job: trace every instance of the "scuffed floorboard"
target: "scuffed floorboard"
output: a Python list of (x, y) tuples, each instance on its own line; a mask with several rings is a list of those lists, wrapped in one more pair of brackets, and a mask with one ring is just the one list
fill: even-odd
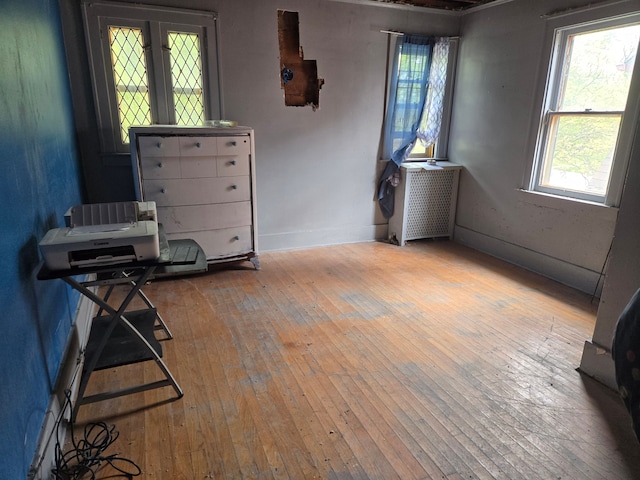
[[(451, 242), (413, 242), (403, 248), (381, 243), (354, 244), (287, 252), (261, 253), (259, 272), (246, 262), (218, 268), (204, 275), (156, 281), (144, 288), (173, 331), (175, 339), (163, 341), (164, 358), (186, 394), (173, 402), (170, 387), (81, 407), (78, 422), (105, 420), (115, 423), (121, 434), (113, 450), (139, 463), (145, 479), (270, 478), (299, 479), (629, 479), (640, 478), (640, 448), (633, 434), (628, 416), (616, 393), (577, 373), (583, 343), (593, 332), (596, 307), (586, 295)], [(97, 372), (91, 380), (96, 388), (115, 388), (129, 381), (153, 379), (158, 370), (152, 362)]]

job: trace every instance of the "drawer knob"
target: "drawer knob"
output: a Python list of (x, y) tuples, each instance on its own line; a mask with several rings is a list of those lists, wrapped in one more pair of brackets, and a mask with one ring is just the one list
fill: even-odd
[(236, 190), (238, 188), (237, 185), (234, 184), (233, 186), (232, 184), (230, 188), (233, 190)]
[(162, 142), (158, 142), (157, 144), (157, 148), (162, 148)]
[(232, 146), (236, 146), (237, 144), (237, 142), (236, 141), (232, 141), (231, 144)]
[(195, 144), (197, 148), (200, 148), (201, 147), (201, 143), (199, 142), (198, 142)]
[(228, 163), (231, 165), (236, 165), (236, 161), (234, 160), (232, 160)]
[(158, 162), (157, 165), (158, 168), (162, 168), (163, 167), (163, 163), (162, 162)]
[(240, 239), (238, 235), (235, 236), (231, 239), (234, 241), (239, 241)]
[(164, 187), (163, 186), (160, 190), (161, 193), (165, 194), (166, 192), (166, 188)]

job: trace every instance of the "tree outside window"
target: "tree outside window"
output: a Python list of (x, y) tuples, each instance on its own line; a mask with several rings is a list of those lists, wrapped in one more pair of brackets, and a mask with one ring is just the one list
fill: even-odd
[(616, 158), (616, 148), (629, 93), (640, 34), (640, 24), (623, 24), (604, 28), (600, 25), (592, 25), (588, 28), (559, 30), (556, 39), (556, 54), (553, 61), (550, 80), (547, 90), (546, 110), (543, 117), (538, 146), (537, 163), (533, 173), (532, 189), (565, 196), (604, 203), (606, 198)]

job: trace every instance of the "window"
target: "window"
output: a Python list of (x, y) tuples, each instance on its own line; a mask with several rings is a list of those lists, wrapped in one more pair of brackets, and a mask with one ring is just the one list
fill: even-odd
[[(428, 77), (431, 53), (431, 48), (426, 38), (412, 40), (416, 43), (405, 42), (397, 52), (397, 68), (394, 72), (396, 76), (393, 83), (395, 87), (395, 97), (391, 97), (392, 103), (389, 108), (389, 112), (392, 112), (389, 119), (388, 151), (390, 153), (394, 152), (403, 146), (406, 136), (411, 134), (413, 124), (419, 120), (424, 103), (424, 95)], [(425, 43), (417, 43), (423, 39)]]
[(103, 152), (129, 152), (129, 127), (156, 124), (187, 125), (203, 125), (207, 119), (222, 118), (218, 76), (216, 40), (216, 15), (212, 12), (206, 12), (87, 0), (83, 4), (85, 27), (97, 114)]
[(457, 52), (458, 38), (440, 38), (434, 45), (429, 75), (427, 95), (418, 128), (418, 139), (410, 153), (410, 157), (433, 158), (447, 158), (447, 150), (449, 123), (451, 112), (452, 92)]
[(624, 176), (628, 157), (620, 147), (623, 138), (622, 127), (632, 82), (632, 78), (640, 33), (640, 18), (636, 16), (558, 29), (555, 38), (554, 53), (550, 69), (530, 188), (536, 191), (611, 205), (617, 202)]
[(452, 83), (458, 39), (423, 37), (408, 35), (396, 39), (397, 43), (393, 67), (391, 71), (389, 95), (385, 124), (385, 133), (383, 149), (383, 157), (390, 158), (409, 141), (417, 138), (408, 157), (428, 158), (446, 156), (446, 149), (450, 112)]

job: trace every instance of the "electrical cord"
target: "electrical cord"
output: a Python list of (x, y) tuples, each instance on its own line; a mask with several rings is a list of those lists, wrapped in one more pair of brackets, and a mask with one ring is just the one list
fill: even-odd
[[(110, 466), (119, 473), (108, 478), (125, 478), (130, 479), (141, 474), (141, 468), (133, 461), (115, 454), (104, 456), (103, 452), (118, 439), (119, 434), (114, 425), (109, 425), (104, 422), (88, 423), (84, 428), (82, 438), (76, 440), (71, 404), (70, 391), (65, 391), (66, 402), (57, 420), (56, 433), (55, 467), (52, 471), (52, 480), (79, 480), (84, 479), (95, 480), (98, 472), (106, 462)], [(71, 448), (64, 453), (59, 441), (59, 429), (62, 423), (65, 408), (69, 409), (69, 425), (71, 433)]]

